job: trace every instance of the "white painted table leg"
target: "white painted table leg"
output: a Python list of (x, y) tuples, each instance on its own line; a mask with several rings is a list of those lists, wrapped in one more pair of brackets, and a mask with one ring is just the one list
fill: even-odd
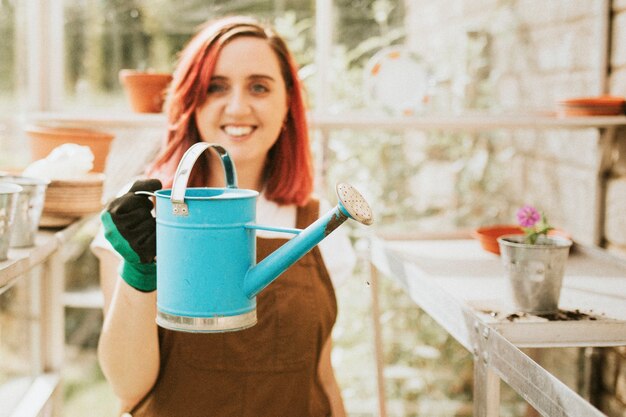
[(488, 361), (487, 352), (481, 352), (479, 356), (475, 356), (474, 361), (474, 384), (473, 395), (474, 417), (495, 417), (499, 416), (500, 396), (500, 378), (488, 367)]
[(372, 313), (374, 340), (374, 352), (376, 356), (377, 385), (379, 412), (379, 417), (387, 417), (386, 408), (384, 381), (384, 371), (383, 354), (382, 333), (380, 323), (380, 311), (378, 285), (378, 272), (375, 266), (370, 265), (370, 285), (372, 297)]

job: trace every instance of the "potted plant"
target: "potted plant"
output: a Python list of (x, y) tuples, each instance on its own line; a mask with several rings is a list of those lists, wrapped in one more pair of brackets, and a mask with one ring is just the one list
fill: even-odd
[(166, 90), (172, 79), (172, 75), (169, 73), (150, 71), (145, 71), (126, 69), (122, 69), (119, 73), (119, 77), (120, 81), (123, 86), (133, 111), (141, 113), (159, 113), (162, 111), (166, 93)]
[(56, 148), (67, 143), (71, 143), (89, 147), (94, 156), (93, 167), (93, 172), (105, 172), (106, 162), (110, 150), (114, 135), (108, 132), (92, 129), (61, 126), (51, 126), (40, 124), (26, 126), (25, 131), (30, 140), (29, 142), (31, 154), (31, 158), (33, 161), (45, 158)]
[(554, 229), (549, 223), (545, 216), (532, 206), (526, 205), (518, 209), (517, 216), (518, 222), (524, 234), (505, 235), (498, 238), (502, 262), (507, 272), (510, 292), (513, 303), (520, 311), (535, 314), (543, 314), (552, 313), (558, 310), (558, 304), (565, 267), (572, 241), (562, 236), (548, 233)]

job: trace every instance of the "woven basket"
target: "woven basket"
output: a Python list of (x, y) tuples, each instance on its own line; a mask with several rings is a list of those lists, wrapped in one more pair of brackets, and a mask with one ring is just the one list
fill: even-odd
[(104, 175), (96, 173), (89, 173), (86, 177), (75, 180), (52, 180), (47, 188), (43, 211), (44, 215), (55, 217), (70, 218), (77, 218), (89, 214), (95, 213), (101, 210), (103, 206), (102, 202)]

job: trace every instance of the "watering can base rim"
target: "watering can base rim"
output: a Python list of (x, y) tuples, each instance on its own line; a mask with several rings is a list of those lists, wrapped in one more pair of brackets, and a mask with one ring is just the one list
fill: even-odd
[(254, 326), (257, 322), (256, 309), (249, 312), (237, 315), (231, 316), (199, 317), (194, 317), (175, 315), (157, 311), (156, 323), (161, 327), (171, 330), (195, 333), (217, 333), (242, 330)]

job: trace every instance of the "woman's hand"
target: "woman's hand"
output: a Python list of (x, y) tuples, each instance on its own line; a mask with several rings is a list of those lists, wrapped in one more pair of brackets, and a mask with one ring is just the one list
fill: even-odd
[(142, 191), (153, 192), (162, 188), (161, 182), (157, 179), (137, 180), (128, 192), (112, 201), (101, 216), (105, 237), (124, 260), (119, 271), (121, 277), (132, 287), (144, 293), (156, 290), (156, 222), (151, 212), (153, 204), (148, 195), (141, 194), (137, 195), (135, 191)]

